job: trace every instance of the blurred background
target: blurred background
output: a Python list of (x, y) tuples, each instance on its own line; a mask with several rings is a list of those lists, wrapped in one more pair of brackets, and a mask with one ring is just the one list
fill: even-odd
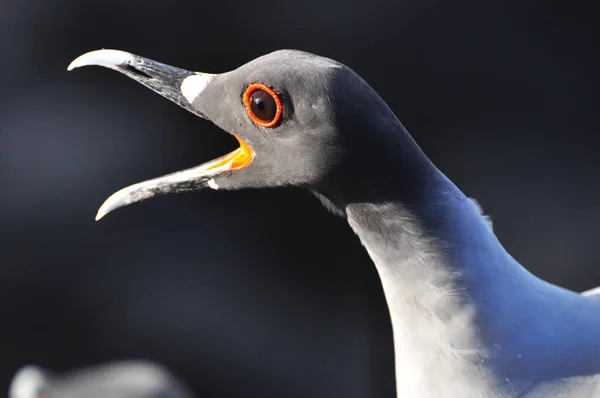
[(598, 27), (595, 14), (584, 1), (462, 0), (326, 0), (282, 1), (36, 0), (3, 0), (0, 6), (0, 72), (0, 390), (6, 389), (14, 371), (28, 362), (60, 371), (111, 359), (146, 358), (160, 362), (187, 381), (199, 397), (394, 397), (393, 350), (387, 310), (375, 269), (344, 220), (331, 216), (310, 193), (299, 190), (204, 192), (159, 198), (121, 210), (96, 224), (95, 211), (107, 196), (125, 185), (202, 163), (237, 146), (231, 137), (122, 75), (98, 67), (66, 73), (66, 65), (79, 54), (99, 48), (118, 48), (183, 68), (208, 72), (225, 72), (265, 53), (282, 48), (296, 48), (331, 57), (352, 67), (384, 98), (434, 162), (468, 195), (476, 198), (493, 219), (495, 231), (510, 253), (535, 274), (562, 286), (581, 291), (600, 284), (600, 264), (597, 260), (600, 230), (598, 110)]

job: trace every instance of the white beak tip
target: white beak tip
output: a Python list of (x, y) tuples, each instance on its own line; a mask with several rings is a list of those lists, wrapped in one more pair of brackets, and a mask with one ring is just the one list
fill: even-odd
[(102, 214), (99, 210), (95, 217), (95, 221), (98, 221), (103, 218), (105, 214)]
[(112, 200), (115, 195), (113, 195), (105, 201), (99, 208), (95, 217), (95, 221), (98, 221), (105, 217), (106, 215), (121, 206), (114, 206)]
[(114, 69), (118, 66), (126, 64), (131, 64), (135, 59), (134, 55), (120, 50), (103, 49), (97, 50), (86, 53), (78, 57), (69, 64), (66, 71), (70, 71), (77, 68), (85, 66), (94, 65), (101, 66)]

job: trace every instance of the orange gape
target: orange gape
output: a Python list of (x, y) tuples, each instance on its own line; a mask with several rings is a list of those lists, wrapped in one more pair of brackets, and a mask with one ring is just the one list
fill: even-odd
[(230, 171), (241, 169), (248, 165), (253, 158), (254, 154), (251, 148), (240, 138), (235, 134), (232, 135), (239, 141), (240, 147), (232, 152), (217, 159), (207, 168), (210, 170), (217, 168), (226, 164), (231, 163), (228, 169)]

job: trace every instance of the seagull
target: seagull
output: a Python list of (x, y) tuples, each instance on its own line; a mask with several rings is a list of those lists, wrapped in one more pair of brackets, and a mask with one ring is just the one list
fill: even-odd
[(397, 396), (416, 398), (501, 398), (600, 397), (600, 301), (595, 293), (580, 294), (544, 281), (526, 270), (503, 247), (477, 203), (470, 199), (433, 164), (384, 101), (357, 73), (337, 61), (298, 50), (280, 50), (261, 56), (229, 72), (213, 74), (188, 71), (123, 51), (103, 49), (87, 53), (72, 61), (67, 70), (92, 64), (116, 70), (196, 115), (211, 122), (236, 138), (240, 146), (234, 151), (204, 164), (126, 187), (110, 196), (99, 209), (96, 220), (119, 208), (157, 196), (203, 189), (234, 190), (248, 188), (299, 187), (312, 191), (331, 212), (345, 218), (368, 253), (379, 274), (393, 328)]
[(62, 374), (56, 374), (37, 365), (31, 364), (24, 366), (16, 372), (10, 384), (8, 398), (192, 398), (192, 395), (186, 387), (161, 365), (147, 360), (124, 360), (103, 363), (78, 369)]

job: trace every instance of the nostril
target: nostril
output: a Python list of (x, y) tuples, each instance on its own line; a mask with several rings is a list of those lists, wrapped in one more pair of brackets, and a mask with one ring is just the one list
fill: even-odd
[(122, 65), (121, 67), (130, 73), (138, 76), (141, 77), (149, 79), (152, 79), (153, 77), (144, 72), (137, 69), (130, 65), (125, 64), (127, 65)]

